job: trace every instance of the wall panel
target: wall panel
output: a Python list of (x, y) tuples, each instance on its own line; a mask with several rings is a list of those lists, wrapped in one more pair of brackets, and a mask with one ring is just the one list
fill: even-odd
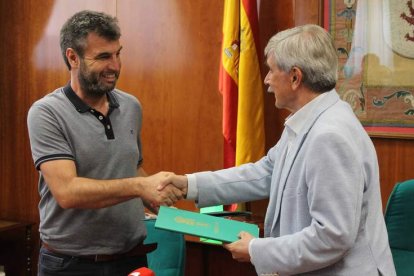
[(374, 145), (376, 149), (377, 153), (380, 171), (380, 180), (382, 196), (382, 203), (385, 210), (386, 202), (387, 204), (388, 197), (394, 186), (397, 182), (401, 182), (410, 179), (414, 179), (414, 166), (412, 160), (412, 156), (414, 156), (414, 140), (396, 139), (389, 139), (373, 138)]
[(65, 19), (76, 11), (83, 9), (96, 9), (115, 14), (115, 0), (71, 1), (50, 1), (44, 0), (41, 5), (36, 1), (17, 0), (13, 1), (2, 1), (0, 3), (0, 66), (0, 173), (1, 177), (0, 186), (0, 219), (35, 222), (33, 237), (34, 252), (32, 260), (32, 271), (35, 276), (39, 240), (37, 231), (39, 218), (37, 206), (39, 198), (37, 190), (38, 173), (34, 168), (30, 150), (26, 124), (27, 111), (33, 102), (49, 92), (66, 83), (69, 75), (60, 55), (58, 40), (58, 31)]
[(162, 5), (156, 1), (132, 1), (120, 1), (117, 10), (123, 34), (123, 67), (119, 87), (137, 96), (141, 101), (144, 111), (144, 120), (143, 131), (145, 168), (152, 173), (161, 170), (176, 170), (179, 174), (196, 170), (220, 168), (222, 162), (221, 121), (221, 97), (218, 88), (219, 53), (221, 44), (221, 17), (213, 15), (222, 9), (222, 1), (164, 1)]

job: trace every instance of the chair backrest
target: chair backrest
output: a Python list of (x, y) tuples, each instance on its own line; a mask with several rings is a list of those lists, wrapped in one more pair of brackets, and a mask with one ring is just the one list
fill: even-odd
[(157, 243), (157, 249), (147, 255), (148, 259), (148, 267), (155, 272), (156, 276), (180, 276), (184, 275), (186, 254), (186, 249), (184, 235), (180, 233), (173, 232), (155, 228), (155, 219), (146, 219), (145, 222), (147, 229), (147, 237), (144, 242), (145, 244), (150, 243)]
[(409, 180), (396, 184), (393, 189), (388, 200), (385, 212), (385, 221), (387, 228), (389, 240), (394, 262), (398, 276), (409, 275), (414, 275), (414, 178), (413, 180)]

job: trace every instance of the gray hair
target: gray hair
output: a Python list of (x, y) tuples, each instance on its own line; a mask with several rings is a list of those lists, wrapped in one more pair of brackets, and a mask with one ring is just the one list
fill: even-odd
[(60, 45), (62, 54), (65, 62), (70, 71), (71, 69), (70, 65), (66, 56), (66, 52), (67, 48), (72, 48), (80, 57), (84, 58), (84, 51), (86, 47), (86, 40), (89, 33), (95, 33), (99, 36), (111, 41), (118, 40), (121, 35), (117, 19), (109, 15), (99, 12), (84, 10), (75, 14), (65, 22), (60, 32)]
[(319, 26), (310, 24), (289, 29), (278, 33), (270, 39), (265, 49), (265, 56), (269, 58), (273, 58), (279, 69), (287, 73), (294, 67), (298, 67), (303, 72), (303, 84), (313, 91), (321, 93), (329, 91), (335, 87), (338, 76), (338, 59), (335, 47), (332, 39), (329, 33)]

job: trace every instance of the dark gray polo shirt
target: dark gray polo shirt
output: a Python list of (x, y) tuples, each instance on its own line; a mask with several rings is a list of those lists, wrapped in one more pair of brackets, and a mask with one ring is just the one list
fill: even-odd
[[(141, 105), (135, 97), (116, 89), (107, 94), (110, 109), (107, 118), (84, 103), (74, 92), (69, 85), (54, 91), (33, 104), (28, 113), (28, 127), (33, 159), (37, 170), (43, 162), (59, 159), (69, 159), (75, 162), (78, 176), (95, 179), (111, 179), (133, 177), (137, 175), (137, 169), (142, 161), (140, 134), (142, 119)], [(40, 219), (40, 235), (42, 240), (59, 252), (72, 255), (110, 254), (126, 251), (144, 239), (146, 232), (145, 227), (141, 220), (144, 216), (144, 211), (141, 199), (133, 199), (108, 208), (94, 209), (62, 209), (53, 197), (40, 171), (39, 184), (40, 201), (39, 205)]]

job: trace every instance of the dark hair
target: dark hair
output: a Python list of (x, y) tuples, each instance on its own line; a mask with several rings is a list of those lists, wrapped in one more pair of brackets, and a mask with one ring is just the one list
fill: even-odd
[(75, 14), (65, 22), (60, 32), (60, 45), (62, 54), (65, 62), (70, 71), (71, 69), (70, 65), (66, 56), (66, 48), (72, 48), (81, 57), (83, 58), (86, 45), (86, 39), (89, 33), (95, 33), (99, 36), (111, 41), (118, 40), (121, 35), (117, 19), (109, 15), (99, 12), (84, 10)]

